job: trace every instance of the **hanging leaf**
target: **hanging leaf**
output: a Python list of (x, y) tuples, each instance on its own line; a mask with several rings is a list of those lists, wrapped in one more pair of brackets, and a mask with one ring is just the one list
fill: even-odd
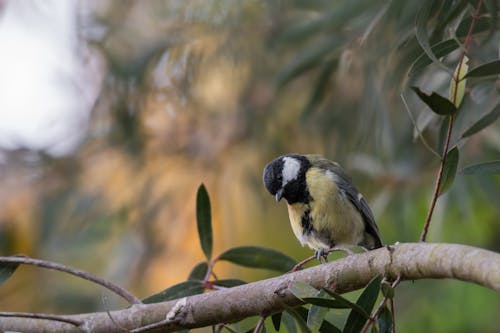
[(350, 301), (339, 294), (333, 290), (328, 288), (323, 288), (329, 295), (333, 297), (346, 308), (351, 308), (352, 310), (357, 312), (367, 320), (369, 318), (369, 314), (362, 308), (358, 305)]
[(206, 262), (203, 262), (199, 263), (194, 267), (189, 275), (188, 280), (204, 280), (205, 277), (208, 270), (208, 266)]
[(310, 285), (306, 283), (299, 281), (295, 281), (288, 288), (293, 295), (302, 300), (304, 298), (317, 296), (318, 290)]
[(385, 306), (384, 306), (381, 311), (377, 319), (377, 321), (379, 328), (379, 333), (391, 333), (393, 324), (392, 317), (390, 310)]
[(17, 263), (3, 262), (1, 263), (0, 264), (0, 285), (4, 283), (7, 279), (9, 279), (18, 267), (21, 264)]
[(282, 321), (288, 333), (297, 333), (297, 329), (295, 321), (293, 317), (286, 311), (284, 311), (282, 317)]
[[(303, 308), (299, 307), (300, 308), (294, 308), (292, 309), (290, 308), (285, 311), (290, 314), (295, 320), (299, 328), (302, 333), (312, 333), (307, 324), (305, 319), (307, 316), (307, 312), (308, 311)], [(301, 309), (305, 310), (305, 317), (301, 314)]]
[(202, 281), (186, 281), (175, 285), (162, 291), (158, 293), (143, 299), (143, 303), (148, 304), (162, 302), (171, 300), (203, 293), (204, 291), (204, 285)]
[(278, 331), (280, 330), (281, 320), (283, 312), (279, 312), (274, 314), (271, 316), (272, 323), (275, 330)]
[(202, 249), (207, 259), (210, 260), (212, 255), (213, 239), (212, 233), (211, 214), (211, 208), (210, 203), (209, 196), (204, 184), (201, 184), (198, 190), (197, 195), (196, 208), (197, 224), (199, 237)]
[(341, 333), (342, 331), (338, 328), (332, 324), (328, 321), (327, 320), (323, 320), (321, 327), (319, 328), (319, 332), (322, 333)]
[(284, 254), (276, 250), (262, 247), (252, 246), (242, 246), (233, 248), (226, 251), (219, 256), (219, 260), (225, 260), (243, 266), (247, 267), (268, 269), (283, 272), (288, 272), (296, 263), (296, 261)]
[(467, 167), (462, 170), (462, 173), (466, 175), (488, 174), (500, 174), (500, 161), (491, 161), (489, 162), (481, 163), (473, 165)]
[(415, 35), (418, 42), (426, 54), (432, 61), (434, 63), (444, 70), (451, 73), (451, 72), (444, 64), (439, 61), (434, 53), (431, 48), (428, 35), (427, 29), (427, 25), (432, 15), (433, 11), (432, 9), (433, 5), (433, 1), (426, 1), (418, 12), (416, 16), (415, 25)]
[(467, 73), (468, 69), (468, 57), (464, 56), (457, 66), (450, 83), (450, 99), (457, 109), (460, 106), (464, 96), (465, 92), (466, 81), (465, 77)]
[(478, 132), (487, 127), (497, 120), (500, 116), (500, 101), (493, 109), (482, 117), (466, 130), (462, 136), (462, 138), (470, 136)]
[(456, 174), (459, 158), (459, 151), (457, 147), (455, 147), (449, 151), (447, 155), (444, 167), (442, 179), (441, 184), (439, 191), (439, 196), (446, 192), (453, 183)]
[[(450, 40), (443, 41), (435, 44), (431, 47), (431, 51), (435, 54), (436, 58), (440, 58), (445, 56), (449, 54), (458, 48), (459, 44), (453, 39), (448, 39)], [(426, 52), (423, 52), (415, 61), (412, 65), (408, 73), (408, 76), (412, 76), (422, 71), (427, 66), (432, 63), (432, 59), (428, 56)]]
[(498, 75), (500, 74), (500, 60), (497, 60), (492, 62), (481, 65), (473, 69), (468, 73), (465, 76), (465, 78), (472, 77), (484, 77)]
[[(358, 299), (356, 303), (359, 307), (363, 309), (367, 314), (372, 312), (374, 306), (378, 296), (380, 289), (381, 280), (382, 280), (381, 276), (376, 276), (371, 280)], [(368, 317), (362, 315), (357, 311), (353, 309), (350, 313), (347, 319), (343, 332), (346, 333), (356, 333), (360, 331), (364, 325)]]
[[(319, 331), (320, 327), (322, 326), (323, 320), (328, 312), (328, 308), (322, 307), (315, 305), (313, 305), (309, 308), (307, 320), (307, 324), (311, 329), (313, 331)], [(321, 298), (322, 298), (328, 294), (323, 290), (318, 290), (315, 296)]]
[(429, 106), (432, 111), (440, 115), (451, 115), (455, 114), (457, 110), (455, 106), (451, 101), (433, 91), (431, 95), (428, 95), (420, 90), (418, 87), (412, 87), (412, 90), (414, 90), (422, 101)]
[(298, 55), (289, 65), (285, 66), (284, 70), (278, 74), (277, 81), (278, 88), (281, 88), (290, 81), (307, 71), (315, 67), (322, 62), (322, 59), (328, 55), (331, 56), (335, 52), (339, 53), (342, 41), (337, 38), (333, 39), (329, 38), (313, 47), (307, 49)]

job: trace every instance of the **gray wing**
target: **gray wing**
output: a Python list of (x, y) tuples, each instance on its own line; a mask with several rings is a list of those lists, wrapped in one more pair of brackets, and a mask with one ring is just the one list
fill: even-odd
[(345, 172), (339, 164), (316, 155), (311, 155), (309, 158), (315, 165), (321, 168), (332, 171), (338, 178), (338, 185), (341, 190), (343, 190), (350, 201), (360, 213), (364, 221), (366, 232), (373, 237), (374, 243), (374, 248), (378, 248), (383, 246), (381, 236), (377, 226), (372, 212), (366, 201), (353, 184), (350, 177)]

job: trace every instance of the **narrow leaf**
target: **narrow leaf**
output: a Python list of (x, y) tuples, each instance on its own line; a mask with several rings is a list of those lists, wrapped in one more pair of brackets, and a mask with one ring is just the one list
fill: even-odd
[(17, 263), (3, 262), (1, 263), (0, 264), (0, 285), (4, 283), (7, 279), (9, 279), (18, 267), (21, 264)]
[(453, 183), (456, 174), (459, 158), (459, 151), (457, 147), (455, 147), (448, 152), (444, 167), (441, 185), (439, 191), (439, 196), (446, 192)]
[(252, 246), (242, 246), (233, 248), (226, 251), (219, 256), (219, 260), (225, 260), (242, 266), (256, 268), (261, 268), (273, 270), (281, 272), (288, 272), (296, 263), (296, 261), (284, 254), (276, 250), (262, 247)]
[[(382, 280), (381, 276), (375, 276), (370, 282), (364, 290), (358, 299), (356, 303), (361, 308), (367, 313), (371, 313), (377, 299), (380, 289), (381, 280)], [(367, 318), (359, 314), (359, 312), (352, 310), (349, 315), (346, 322), (343, 332), (346, 333), (356, 333), (360, 331), (366, 322)]]
[(224, 279), (220, 280), (217, 280), (213, 281), (213, 284), (219, 286), (229, 288), (246, 284), (247, 282), (244, 281), (239, 279)]
[[(435, 54), (436, 58), (440, 58), (445, 56), (449, 54), (458, 48), (459, 44), (453, 39), (449, 39), (435, 44), (431, 47), (431, 51)], [(426, 52), (423, 52), (415, 61), (412, 65), (408, 73), (408, 76), (412, 76), (422, 71), (427, 66), (432, 63), (432, 59), (428, 56)]]
[(167, 301), (180, 298), (203, 293), (204, 289), (203, 281), (186, 281), (175, 285), (162, 291), (158, 293), (143, 299), (143, 303), (147, 304)]
[(209, 196), (204, 184), (201, 184), (198, 190), (197, 195), (196, 209), (197, 221), (198, 232), (202, 249), (207, 259), (210, 260), (212, 253), (213, 241), (211, 219), (211, 208), (210, 203)]
[[(299, 328), (302, 333), (311, 333), (311, 331), (307, 325), (307, 324), (304, 318), (300, 313), (300, 308), (296, 308), (294, 309), (290, 309), (286, 310), (295, 320)], [(307, 309), (306, 312), (307, 314)]]
[(188, 280), (203, 280), (205, 277), (208, 270), (208, 266), (206, 262), (203, 262), (199, 263), (194, 267), (189, 275)]
[(346, 308), (350, 308), (350, 306), (343, 302), (338, 300), (325, 297), (304, 297), (302, 300), (307, 303), (318, 306), (329, 308), (335, 308), (339, 309)]
[(342, 331), (338, 328), (325, 319), (322, 323), (321, 327), (319, 328), (319, 332), (322, 333), (341, 333)]
[(342, 42), (338, 39), (329, 39), (329, 40), (321, 42), (299, 54), (289, 65), (285, 66), (284, 70), (278, 74), (277, 80), (277, 84), (280, 88), (293, 79), (314, 67), (322, 63), (322, 59), (327, 55), (339, 50)]
[(280, 330), (282, 314), (284, 312), (280, 312), (273, 314), (271, 317), (272, 323), (275, 330), (278, 331)]
[[(483, 16), (476, 20), (472, 34), (481, 33), (492, 29), (492, 19), (486, 16)], [(472, 15), (467, 15), (460, 23), (456, 30), (456, 36), (459, 38), (463, 38), (467, 35), (471, 25), (472, 21)]]
[(297, 333), (297, 329), (295, 321), (293, 317), (286, 311), (284, 311), (282, 317), (282, 321), (288, 333)]
[(369, 314), (362, 308), (358, 305), (354, 303), (353, 303), (339, 294), (333, 290), (328, 288), (323, 288), (329, 295), (335, 298), (338, 302), (343, 304), (346, 308), (351, 308), (352, 310), (357, 312), (367, 320), (369, 318)]
[(299, 281), (297, 281), (292, 283), (289, 287), (290, 292), (295, 296), (300, 299), (303, 300), (303, 298), (312, 297), (316, 296), (318, 292), (318, 290), (306, 283)]
[(418, 12), (416, 16), (415, 27), (415, 35), (420, 45), (428, 57), (436, 64), (447, 72), (451, 72), (444, 64), (439, 61), (434, 53), (431, 48), (427, 31), (427, 24), (431, 18), (432, 12), (432, 8), (433, 2), (427, 0)]
[(500, 161), (489, 161), (491, 162), (487, 162), (473, 165), (467, 167), (463, 169), (462, 173), (466, 175), (485, 174), (500, 174)]
[[(309, 308), (307, 320), (307, 324), (311, 329), (313, 331), (319, 331), (319, 330), (322, 325), (323, 320), (328, 312), (328, 308), (322, 307), (315, 305), (313, 305)], [(316, 295), (316, 296), (320, 298), (321, 298), (328, 294), (323, 290), (319, 290)]]
[(466, 81), (465, 76), (468, 70), (468, 57), (464, 56), (457, 66), (450, 83), (450, 99), (457, 109), (459, 107), (463, 99), (465, 92)]
[(478, 132), (487, 127), (494, 122), (500, 117), (500, 103), (498, 103), (491, 111), (486, 114), (472, 125), (472, 126), (467, 129), (462, 136), (462, 138), (470, 136)]
[(456, 108), (452, 102), (444, 97), (434, 92), (430, 95), (428, 95), (423, 92), (417, 87), (411, 87), (417, 94), (422, 101), (429, 106), (432, 111), (440, 115), (451, 115), (456, 112)]
[(499, 75), (500, 73), (500, 60), (497, 60), (492, 62), (481, 65), (471, 70), (465, 77), (465, 78), (472, 77), (484, 77), (488, 76)]
[(377, 319), (378, 324), (379, 328), (379, 333), (391, 333), (393, 324), (392, 317), (390, 310), (385, 305), (384, 307), (381, 311)]
[(228, 331), (231, 333), (241, 333), (235, 329), (236, 328), (229, 326), (231, 325), (224, 325), (223, 327)]

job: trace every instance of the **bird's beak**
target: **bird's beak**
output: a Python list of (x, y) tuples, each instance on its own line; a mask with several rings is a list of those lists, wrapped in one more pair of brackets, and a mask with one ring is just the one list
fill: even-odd
[(282, 198), (284, 190), (282, 187), (280, 190), (279, 189), (275, 196), (276, 201), (279, 202)]

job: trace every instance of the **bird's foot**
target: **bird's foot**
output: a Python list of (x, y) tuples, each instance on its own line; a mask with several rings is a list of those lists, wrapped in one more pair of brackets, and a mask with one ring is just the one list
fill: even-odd
[(325, 263), (328, 262), (328, 254), (330, 253), (329, 250), (324, 249), (320, 249), (316, 251), (315, 254), (316, 259), (321, 263), (322, 263), (322, 260), (320, 259), (323, 259)]

